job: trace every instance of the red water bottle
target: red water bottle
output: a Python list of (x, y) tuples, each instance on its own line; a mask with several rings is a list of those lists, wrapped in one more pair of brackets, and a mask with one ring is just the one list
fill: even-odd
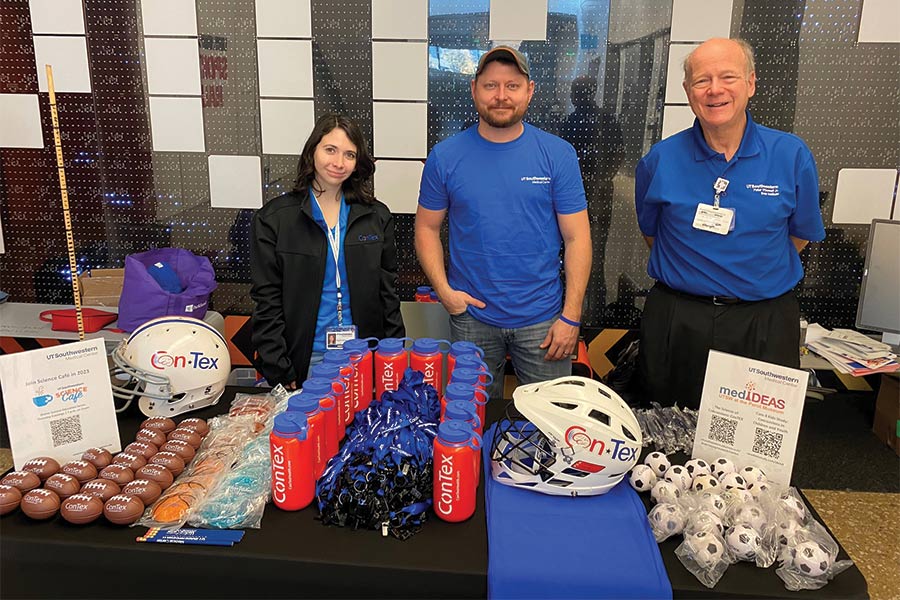
[(377, 341), (377, 338), (371, 338), (346, 340), (343, 344), (343, 349), (347, 351), (354, 366), (354, 372), (352, 382), (354, 411), (358, 412), (367, 409), (372, 401), (373, 391), (373, 354), (369, 345), (369, 341)]
[[(335, 400), (337, 412), (339, 416), (338, 420), (341, 426), (345, 427), (346, 423), (343, 417), (343, 410), (342, 406), (345, 400), (349, 386), (349, 380), (346, 380), (342, 374), (340, 366), (330, 363), (323, 362), (314, 366), (310, 370), (310, 375), (314, 378), (320, 378), (329, 380), (332, 384), (332, 394)], [(343, 433), (340, 437), (343, 438)]]
[(433, 472), (433, 506), (438, 517), (449, 522), (461, 522), (471, 517), (475, 510), (478, 481), (475, 468), (475, 462), (479, 453), (480, 438), (475, 442), (477, 435), (468, 423), (461, 421), (445, 421), (439, 425), (437, 436), (434, 441)]
[(434, 386), (440, 398), (443, 394), (443, 355), (440, 350), (440, 343), (451, 344), (446, 340), (438, 340), (426, 337), (417, 339), (413, 342), (410, 352), (410, 367), (421, 372), (424, 377), (424, 382)]
[(295, 511), (307, 507), (315, 497), (314, 459), (311, 445), (308, 440), (308, 426), (306, 416), (301, 413), (282, 413), (275, 417), (272, 431), (270, 435), (270, 452), (272, 476), (272, 498), (275, 505), (284, 510)]
[(448, 352), (447, 359), (447, 377), (448, 383), (455, 367), (457, 357), (461, 355), (470, 354), (476, 354), (482, 359), (484, 355), (482, 349), (472, 342), (464, 341), (458, 341), (452, 343)]
[(314, 475), (316, 479), (324, 472), (327, 461), (325, 449), (325, 416), (319, 406), (319, 400), (314, 396), (301, 393), (294, 394), (289, 398), (287, 411), (305, 414), (308, 424), (308, 438), (312, 446), (314, 461)]
[[(461, 421), (469, 424), (480, 440), (482, 435), (482, 429), (481, 422), (477, 414), (476, 406), (469, 402), (456, 400), (447, 403), (443, 418), (444, 421)], [(476, 485), (479, 480), (481, 463), (479, 453), (475, 453), (475, 459)]]
[(430, 302), (430, 294), (433, 289), (429, 286), (419, 286), (416, 288), (415, 299), (416, 302)]
[[(330, 412), (326, 409), (322, 409), (326, 412), (326, 434), (329, 429), (327, 423), (330, 418), (334, 424), (332, 430), (334, 433), (334, 447), (338, 446), (340, 441), (345, 437), (345, 425), (342, 420), (338, 418), (337, 402), (343, 393), (343, 388), (339, 385), (335, 390), (335, 384), (331, 379), (323, 377), (312, 377), (303, 382), (301, 391), (312, 395), (319, 399), (321, 407), (322, 400), (326, 398), (330, 398), (332, 407), (335, 409)], [(326, 449), (329, 445), (326, 441)]]
[(375, 391), (375, 399), (380, 400), (384, 391), (392, 391), (397, 390), (404, 372), (408, 365), (408, 354), (404, 347), (404, 343), (407, 338), (385, 338), (380, 340), (374, 355)]
[(323, 359), (323, 363), (338, 366), (341, 379), (345, 387), (344, 394), (341, 400), (338, 404), (340, 417), (346, 425), (352, 422), (355, 415), (352, 384), (353, 374), (353, 368), (349, 353), (341, 349), (336, 349), (325, 352)]
[(446, 388), (444, 397), (442, 400), (442, 418), (448, 403), (455, 401), (463, 401), (472, 404), (475, 409), (481, 423), (484, 423), (484, 415), (486, 411), (486, 404), (488, 399), (487, 392), (478, 387), (468, 383), (451, 382)]

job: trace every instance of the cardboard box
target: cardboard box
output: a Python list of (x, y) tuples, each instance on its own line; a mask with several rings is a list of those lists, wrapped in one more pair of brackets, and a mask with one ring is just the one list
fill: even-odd
[(100, 306), (117, 308), (122, 290), (124, 278), (124, 268), (122, 269), (93, 269), (90, 273), (81, 275), (79, 279), (81, 294), (81, 303), (85, 306)]
[(889, 446), (900, 456), (900, 377), (895, 373), (882, 375), (880, 387), (876, 402), (873, 426), (873, 431), (877, 437)]

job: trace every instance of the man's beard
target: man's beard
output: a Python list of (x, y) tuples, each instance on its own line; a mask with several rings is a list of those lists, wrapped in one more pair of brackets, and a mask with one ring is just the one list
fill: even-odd
[(490, 108), (478, 111), (480, 118), (490, 126), (496, 128), (508, 128), (516, 125), (522, 121), (527, 110), (527, 107), (522, 110), (515, 109), (507, 112), (505, 117), (499, 117), (492, 113)]

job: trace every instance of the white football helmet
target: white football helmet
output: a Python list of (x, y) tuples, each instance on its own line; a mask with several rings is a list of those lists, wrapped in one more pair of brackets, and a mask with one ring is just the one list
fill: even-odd
[(134, 398), (139, 398), (139, 408), (144, 415), (170, 417), (215, 404), (223, 393), (231, 368), (230, 357), (225, 339), (216, 329), (203, 321), (188, 317), (161, 317), (149, 321), (140, 326), (116, 348), (112, 355), (111, 377), (114, 397), (128, 402), (118, 412), (124, 410)]
[(597, 495), (605, 493), (622, 480), (637, 461), (642, 445), (641, 429), (631, 409), (614, 391), (599, 382), (582, 377), (569, 376), (519, 387), (513, 392), (513, 401), (507, 408), (507, 418), (498, 422), (493, 438), (491, 452), (493, 478), (501, 483), (554, 495)]

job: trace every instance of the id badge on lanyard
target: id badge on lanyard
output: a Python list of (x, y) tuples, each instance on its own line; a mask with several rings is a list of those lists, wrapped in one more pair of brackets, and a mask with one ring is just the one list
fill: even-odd
[(342, 349), (344, 341), (357, 338), (357, 329), (355, 325), (343, 325), (343, 300), (341, 288), (341, 279), (339, 263), (340, 245), (340, 219), (333, 229), (326, 228), (329, 244), (331, 246), (333, 259), (335, 264), (336, 304), (336, 309), (338, 325), (326, 328), (326, 350)]
[(726, 178), (718, 177), (713, 186), (715, 194), (713, 205), (699, 203), (697, 208), (692, 226), (697, 229), (707, 231), (721, 235), (727, 235), (730, 231), (734, 229), (734, 210), (730, 208), (726, 208), (720, 207), (720, 196), (726, 192), (729, 182)]

